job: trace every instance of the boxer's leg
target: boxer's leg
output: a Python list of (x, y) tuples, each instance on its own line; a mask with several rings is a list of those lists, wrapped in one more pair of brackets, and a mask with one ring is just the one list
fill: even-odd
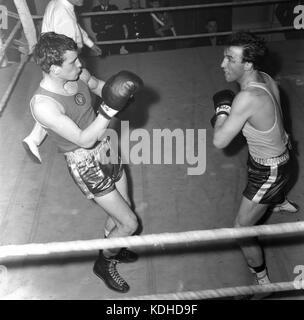
[[(118, 191), (131, 209), (132, 211), (132, 206), (131, 201), (129, 195), (128, 185), (127, 176), (125, 172), (125, 170), (122, 170), (121, 178), (116, 182), (115, 181), (115, 185)], [(138, 255), (134, 252), (126, 248), (122, 248), (116, 257), (120, 262), (126, 262), (124, 263), (134, 262), (138, 259)]]
[(128, 185), (127, 176), (124, 169), (123, 171), (122, 169), (122, 174), (120, 179), (116, 182), (115, 181), (115, 185), (117, 189), (123, 198), (127, 203), (130, 208), (131, 206), (131, 201), (129, 195)]
[[(115, 224), (114, 228), (109, 232), (108, 238), (131, 236), (136, 230), (138, 225), (136, 216), (130, 208), (127, 203), (117, 189), (114, 190), (104, 195), (94, 198), (95, 201), (104, 209)], [(121, 250), (120, 248), (116, 249), (108, 249), (100, 251), (99, 256), (94, 265), (94, 273), (104, 281), (109, 288), (121, 292), (128, 292), (129, 287), (125, 280), (120, 276), (116, 269), (116, 265), (118, 261)]]
[[(107, 213), (112, 220), (114, 220), (115, 224), (114, 228), (109, 232), (108, 238), (117, 237), (131, 236), (136, 230), (138, 226), (137, 218), (133, 211), (130, 208), (116, 188), (113, 191), (100, 197), (95, 197), (94, 199)], [(119, 249), (104, 250), (104, 254), (107, 256), (113, 255), (119, 252)]]
[[(126, 202), (127, 202), (128, 206), (131, 207), (131, 203), (128, 192), (128, 186), (126, 174), (124, 170), (123, 169), (121, 177), (116, 183), (115, 181), (115, 185), (118, 191)], [(114, 221), (113, 218), (109, 216), (106, 221), (105, 226), (105, 236), (107, 237), (110, 232), (116, 225), (115, 219)]]
[(38, 147), (43, 141), (47, 135), (47, 131), (43, 128), (42, 129), (41, 125), (36, 122), (31, 132), (22, 142), (23, 145), (28, 154), (33, 161), (37, 163), (41, 164), (42, 160), (39, 152)]
[[(108, 238), (117, 237), (122, 237), (132, 235), (136, 230), (138, 225), (136, 216), (130, 208), (128, 204), (116, 188), (115, 181), (113, 177), (116, 167), (110, 164), (102, 164), (101, 160), (109, 148), (106, 142), (99, 145), (95, 150), (88, 151), (83, 149), (70, 153), (66, 154), (69, 170), (74, 180), (88, 199), (94, 199), (97, 204), (106, 212), (110, 219), (108, 223), (115, 226), (109, 231)], [(119, 292), (127, 292), (129, 287), (125, 280), (119, 274), (116, 268), (118, 260), (117, 256), (121, 248), (100, 251), (99, 256), (95, 262), (93, 269), (94, 273), (105, 282), (108, 287)], [(121, 179), (121, 167), (119, 167), (114, 176)]]
[[(128, 185), (126, 173), (123, 169), (121, 175), (120, 173), (120, 178), (119, 180), (115, 182), (115, 185), (117, 190), (129, 207), (131, 208), (131, 203), (128, 192)], [(120, 252), (114, 257), (120, 262), (127, 263), (134, 262), (138, 259), (138, 255), (134, 252), (126, 248), (121, 248)], [(111, 232), (119, 223), (114, 217), (109, 215), (106, 221), (104, 233), (106, 238), (108, 237)]]
[[(237, 216), (235, 220), (235, 227), (241, 227), (252, 226), (256, 224), (262, 217), (268, 208), (268, 204), (262, 204), (256, 203), (250, 200), (243, 196), (241, 203)], [(263, 265), (264, 261), (263, 252), (256, 238), (249, 238), (247, 239), (239, 239), (238, 242), (240, 245), (244, 255), (250, 267), (258, 267)]]
[[(251, 272), (254, 276), (255, 284), (263, 285), (271, 283), (268, 276), (264, 254), (263, 250), (258, 241), (258, 237), (254, 237), (256, 238), (238, 239), (237, 241), (247, 261), (248, 266)], [(256, 203), (250, 200), (243, 196), (241, 203), (238, 214), (235, 220), (235, 227), (241, 227), (252, 226), (256, 224), (263, 216), (268, 208), (268, 204), (262, 204)], [(268, 297), (271, 293), (262, 293), (246, 297), (251, 299), (258, 300)]]

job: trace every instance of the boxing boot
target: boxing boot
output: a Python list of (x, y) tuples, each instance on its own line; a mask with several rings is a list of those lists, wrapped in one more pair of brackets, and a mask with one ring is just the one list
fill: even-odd
[(121, 277), (116, 268), (116, 265), (118, 261), (113, 258), (107, 258), (101, 253), (100, 253), (98, 258), (95, 262), (93, 269), (93, 271), (99, 278), (103, 280), (107, 287), (113, 290), (121, 293), (125, 293), (129, 291), (130, 288), (126, 281)]

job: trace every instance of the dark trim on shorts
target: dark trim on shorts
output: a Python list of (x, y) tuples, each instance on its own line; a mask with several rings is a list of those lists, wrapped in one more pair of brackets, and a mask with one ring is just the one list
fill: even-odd
[(281, 163), (275, 163), (266, 166), (259, 163), (255, 161), (249, 153), (247, 164), (248, 168), (247, 167), (248, 180), (247, 185), (243, 192), (243, 196), (252, 201), (256, 203), (265, 204), (275, 204), (282, 203), (285, 199), (285, 188), (287, 184), (290, 177), (289, 157)]

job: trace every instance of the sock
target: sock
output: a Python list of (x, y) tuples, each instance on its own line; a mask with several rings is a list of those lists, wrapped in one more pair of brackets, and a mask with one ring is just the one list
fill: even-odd
[(107, 250), (107, 251), (105, 255), (103, 250), (103, 253), (102, 253), (105, 258), (108, 259), (115, 259), (115, 258), (119, 252), (113, 252), (108, 249)]
[[(106, 249), (106, 254), (104, 254), (104, 250), (99, 250), (99, 256), (102, 256), (108, 259), (110, 259), (114, 257), (118, 254), (117, 252), (113, 253), (110, 249)], [(107, 237), (105, 234), (104, 238), (106, 239)]]
[(106, 229), (104, 229), (104, 237), (107, 238), (110, 233), (111, 232)]
[[(99, 256), (102, 256), (106, 258), (110, 258), (114, 255), (109, 256), (109, 257), (105, 255), (104, 254), (104, 250), (102, 249), (100, 250), (99, 251)], [(107, 239), (110, 232), (106, 229), (104, 231), (104, 238)]]
[(252, 273), (256, 273), (256, 274), (258, 278), (262, 278), (266, 276), (267, 274), (266, 264), (265, 261), (262, 264), (262, 265), (255, 267), (251, 267), (253, 266), (248, 265), (250, 270)]
[(266, 267), (263, 271), (259, 272), (256, 273), (258, 279), (261, 279), (266, 277), (267, 276), (267, 272)]

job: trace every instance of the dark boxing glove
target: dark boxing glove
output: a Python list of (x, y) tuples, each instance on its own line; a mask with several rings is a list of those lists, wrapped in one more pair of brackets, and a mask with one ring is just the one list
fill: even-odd
[(215, 115), (212, 117), (211, 122), (212, 126), (214, 127), (216, 120), (219, 115), (225, 115), (229, 116), (231, 111), (231, 107), (233, 100), (235, 96), (234, 92), (230, 90), (223, 90), (218, 92), (213, 96), (213, 98), (215, 111)]
[(143, 84), (142, 79), (135, 74), (129, 71), (121, 71), (114, 75), (107, 80), (103, 87), (102, 92), (102, 97), (104, 102), (99, 108), (99, 112), (104, 116), (109, 119), (110, 119), (116, 114), (124, 108), (128, 101), (136, 92)]

